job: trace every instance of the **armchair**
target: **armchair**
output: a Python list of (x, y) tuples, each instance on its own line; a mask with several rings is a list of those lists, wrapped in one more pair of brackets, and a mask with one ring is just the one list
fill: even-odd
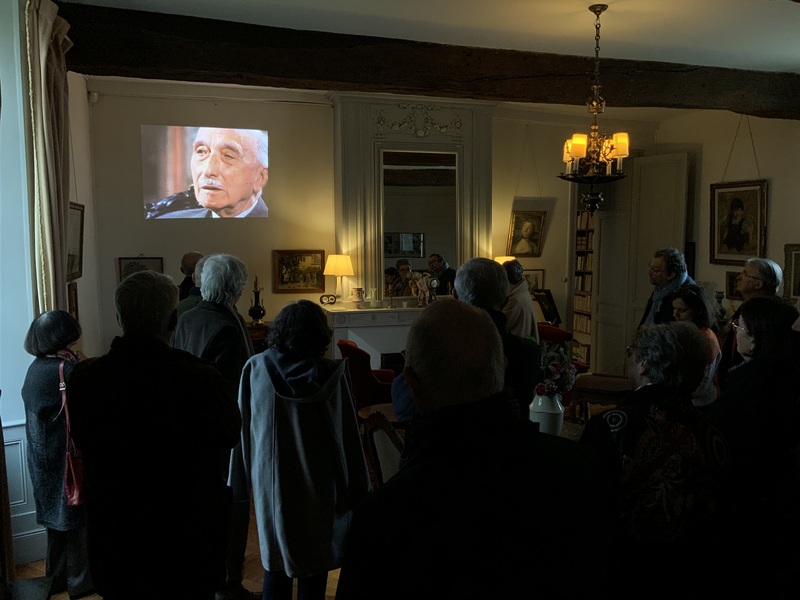
[(391, 383), (394, 378), (394, 372), (390, 369), (372, 369), (370, 363), (370, 355), (351, 340), (342, 339), (335, 342), (343, 358), (348, 358), (348, 372), (349, 372), (356, 412), (365, 407), (378, 404), (391, 404)]

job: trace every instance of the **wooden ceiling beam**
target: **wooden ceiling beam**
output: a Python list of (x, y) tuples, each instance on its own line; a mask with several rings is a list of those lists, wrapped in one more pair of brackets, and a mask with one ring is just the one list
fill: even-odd
[[(74, 45), (66, 54), (67, 69), (81, 74), (335, 91), (389, 93), (457, 99), (575, 105), (583, 104), (588, 94), (594, 58), (435, 44), (382, 38), (293, 30), (189, 17), (58, 2), (60, 15), (70, 24), (69, 36)], [(655, 62), (600, 58), (603, 95), (616, 107), (657, 107), (691, 109), (721, 109), (756, 116), (800, 120), (800, 74), (766, 72)]]

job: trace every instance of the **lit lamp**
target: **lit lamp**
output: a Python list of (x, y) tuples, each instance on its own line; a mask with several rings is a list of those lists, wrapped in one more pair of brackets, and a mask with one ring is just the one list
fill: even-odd
[(600, 135), (596, 116), (604, 111), (605, 101), (600, 94), (601, 90), (599, 68), (600, 16), (609, 6), (605, 4), (595, 4), (588, 7), (596, 17), (595, 23), (596, 35), (594, 72), (591, 85), (592, 95), (586, 102), (588, 112), (594, 116), (589, 135), (577, 133), (564, 142), (562, 160), (565, 164), (565, 171), (558, 176), (566, 181), (590, 185), (590, 191), (582, 196), (581, 200), (593, 215), (602, 200), (602, 193), (594, 191), (594, 185), (616, 181), (626, 176), (622, 169), (622, 160), (629, 155), (629, 139), (627, 133), (619, 132), (609, 136), (604, 132)]
[(502, 265), (502, 264), (506, 262), (515, 260), (517, 258), (514, 256), (498, 256), (494, 258), (494, 260)]
[(351, 260), (349, 255), (330, 254), (327, 259), (323, 274), (336, 276), (336, 289), (335, 294), (337, 299), (342, 297), (342, 291), (341, 280), (342, 276), (353, 276), (354, 274)]

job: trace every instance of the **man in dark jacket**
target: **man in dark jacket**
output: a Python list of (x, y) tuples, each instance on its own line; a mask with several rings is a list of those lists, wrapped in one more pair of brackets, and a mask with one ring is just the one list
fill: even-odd
[(407, 338), (405, 374), (422, 415), (415, 433), (416, 451), (401, 470), (355, 510), (337, 590), (337, 599), (529, 598), (607, 598), (608, 585), (616, 580), (613, 560), (581, 560), (580, 577), (575, 577), (572, 556), (615, 557), (614, 518), (609, 487), (594, 459), (572, 441), (538, 432), (535, 424), (519, 417), (519, 404), (504, 390), (504, 353), (498, 329), (485, 312), (462, 302), (434, 302), (414, 322)]
[(117, 316), (124, 335), (114, 339), (109, 354), (77, 364), (67, 393), (74, 441), (83, 454), (88, 497), (87, 511), (90, 565), (97, 591), (107, 600), (130, 600), (143, 598), (211, 600), (224, 577), (226, 529), (229, 511), (225, 485), (218, 472), (218, 453), (236, 445), (242, 423), (234, 395), (214, 367), (183, 351), (170, 348), (168, 342), (177, 317), (178, 288), (168, 276), (149, 271), (139, 271), (122, 280), (115, 293)]
[(671, 299), (673, 294), (681, 287), (687, 285), (695, 285), (694, 281), (688, 274), (684, 255), (677, 248), (664, 248), (656, 251), (650, 261), (648, 270), (650, 283), (654, 285), (654, 289), (648, 301), (640, 322), (639, 326), (672, 322), (674, 319)]
[[(173, 346), (189, 352), (214, 364), (230, 386), (233, 393), (238, 395), (239, 383), (243, 367), (253, 353), (253, 346), (243, 319), (236, 309), (235, 304), (239, 299), (247, 282), (247, 271), (243, 261), (229, 254), (214, 254), (204, 258), (200, 282), (202, 299), (197, 305), (180, 316), (173, 339)], [(249, 520), (249, 502), (235, 502), (232, 509), (227, 575), (224, 589), (219, 590), (216, 600), (237, 600), (250, 597), (242, 584), (242, 572)], [(226, 448), (220, 454), (220, 471), (223, 482), (228, 480), (231, 452)]]

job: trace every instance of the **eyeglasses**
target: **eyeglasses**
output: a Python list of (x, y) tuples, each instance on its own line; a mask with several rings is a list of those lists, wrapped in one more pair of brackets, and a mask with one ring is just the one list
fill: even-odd
[(749, 331), (743, 326), (739, 325), (739, 324), (736, 319), (731, 322), (731, 326), (732, 326), (734, 331), (737, 332), (740, 330), (745, 334), (749, 335)]
[(754, 279), (763, 281), (763, 279), (759, 277), (748, 274), (747, 272), (743, 270), (741, 273), (742, 276)]
[(656, 274), (661, 273), (666, 271), (663, 269), (656, 268), (650, 267), (649, 269), (649, 273), (652, 273)]

